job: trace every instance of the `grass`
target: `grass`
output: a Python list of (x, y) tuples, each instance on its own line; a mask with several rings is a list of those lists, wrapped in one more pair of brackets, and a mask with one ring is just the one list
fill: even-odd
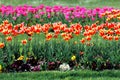
[(31, 0), (23, 0), (25, 1), (21, 0), (16, 0), (18, 1), (14, 0), (0, 0), (0, 4), (11, 5), (15, 5), (13, 6), (20, 5), (27, 4), (35, 6), (42, 4), (53, 6), (53, 5), (57, 5), (70, 6), (75, 6), (79, 5), (80, 6), (89, 8), (102, 7), (107, 6), (111, 7), (120, 8), (120, 4), (119, 6), (120, 2), (119, 0), (33, 0), (35, 1)]
[(119, 80), (120, 78), (120, 71), (118, 70), (107, 70), (99, 72), (95, 71), (85, 70), (80, 70), (78, 71), (70, 71), (66, 72), (54, 71), (47, 71), (35, 72), (31, 72), (15, 73), (1, 73), (0, 75), (0, 79), (3, 80), (9, 80), (7, 79), (12, 80)]

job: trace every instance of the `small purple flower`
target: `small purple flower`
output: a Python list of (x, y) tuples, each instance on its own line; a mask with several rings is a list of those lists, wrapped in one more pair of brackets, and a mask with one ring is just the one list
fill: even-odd
[(29, 20), (29, 18), (26, 18), (26, 20)]
[(35, 66), (33, 67), (33, 71), (40, 71), (40, 65)]

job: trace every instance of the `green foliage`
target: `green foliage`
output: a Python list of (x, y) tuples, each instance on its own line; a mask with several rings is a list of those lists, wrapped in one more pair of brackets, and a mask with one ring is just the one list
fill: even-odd
[[(120, 42), (118, 41), (110, 41), (104, 40), (97, 35), (93, 36), (93, 38), (90, 43), (86, 43), (84, 44), (80, 43), (81, 37), (81, 36), (74, 37), (74, 38), (68, 41), (64, 41), (60, 36), (58, 38), (54, 38), (49, 41), (46, 41), (45, 39), (45, 35), (41, 33), (42, 34), (34, 34), (31, 41), (28, 40), (26, 45), (23, 45), (21, 42), (21, 40), (30, 38), (26, 35), (25, 35), (14, 37), (12, 42), (7, 42), (5, 39), (5, 44), (6, 44), (4, 48), (0, 51), (1, 52), (0, 56), (2, 57), (5, 55), (7, 59), (7, 64), (10, 64), (16, 59), (22, 55), (26, 58), (27, 57), (34, 56), (38, 59), (43, 61), (50, 62), (61, 61), (63, 64), (63, 62), (67, 62), (68, 63), (71, 59), (71, 58), (74, 54), (76, 57), (77, 64), (80, 64), (80, 69), (82, 65), (83, 66), (85, 67), (83, 68), (87, 68), (91, 69), (91, 66), (92, 68), (94, 61), (96, 66), (95, 69), (101, 69), (101, 65), (104, 64), (106, 65), (107, 63), (108, 62), (112, 64), (112, 66), (118, 64), (119, 66), (120, 62), (120, 54), (119, 56), (120, 50)], [(0, 60), (2, 60), (1, 62), (3, 62), (4, 58)], [(83, 52), (83, 54), (80, 54), (80, 52)], [(0, 63), (2, 64), (4, 63)], [(76, 42), (78, 43), (75, 43)]]

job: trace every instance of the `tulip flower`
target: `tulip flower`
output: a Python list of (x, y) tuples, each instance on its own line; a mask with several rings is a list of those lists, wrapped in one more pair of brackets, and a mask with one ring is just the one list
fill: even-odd
[(17, 60), (23, 60), (24, 58), (24, 56), (20, 56)]
[(50, 33), (46, 34), (46, 39), (47, 41), (51, 40), (52, 36), (52, 35), (53, 34)]
[(0, 43), (0, 48), (4, 48), (5, 44), (4, 43)]
[(0, 72), (2, 72), (2, 65), (0, 65)]
[(79, 41), (83, 44), (85, 43), (85, 38), (81, 38), (83, 39)]
[(92, 40), (91, 39), (91, 36), (87, 36), (86, 39), (88, 41)]
[(76, 60), (76, 56), (74, 54), (71, 58), (72, 61)]
[(114, 36), (114, 40), (117, 41), (119, 40), (119, 36)]
[(7, 38), (6, 36), (6, 40), (9, 42), (12, 41), (12, 36), (8, 36)]
[(24, 45), (28, 44), (27, 43), (27, 40), (25, 39), (20, 41), (22, 42), (21, 43)]

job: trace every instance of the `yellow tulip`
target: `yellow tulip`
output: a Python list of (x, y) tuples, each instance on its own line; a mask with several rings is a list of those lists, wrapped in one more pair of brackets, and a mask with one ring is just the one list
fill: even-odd
[(23, 60), (24, 58), (24, 56), (20, 56), (17, 60)]
[(71, 58), (72, 61), (76, 60), (76, 56), (74, 54)]
[(2, 65), (0, 65), (0, 72), (2, 72)]

